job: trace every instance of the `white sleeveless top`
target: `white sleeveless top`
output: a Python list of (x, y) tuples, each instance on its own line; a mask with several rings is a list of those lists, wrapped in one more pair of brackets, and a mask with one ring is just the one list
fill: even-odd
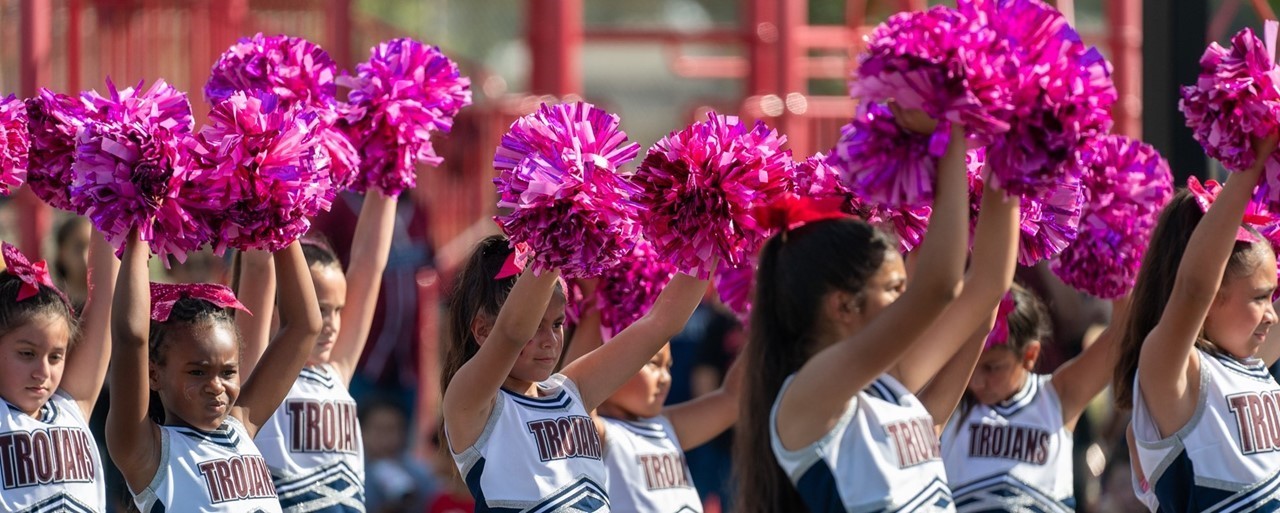
[(161, 438), (160, 464), (152, 481), (144, 491), (134, 495), (134, 502), (142, 513), (182, 512), (219, 513), (281, 513), (281, 509), (268, 467), (241, 423), (229, 415), (223, 425), (215, 431), (207, 432), (186, 427), (160, 426)]
[[(1075, 510), (1073, 491), (1073, 435), (1065, 426), (1060, 400), (1052, 384), (1052, 375), (1028, 375), (1022, 388), (1006, 401), (990, 406), (974, 402), (966, 402), (954, 413), (942, 436), (943, 459), (958, 511), (1070, 512)], [(964, 419), (959, 419), (967, 405), (970, 409)]]
[(609, 497), (613, 510), (620, 512), (666, 513), (702, 513), (701, 499), (691, 480), (684, 454), (670, 421), (664, 415), (652, 418), (633, 421), (602, 417), (606, 431), (604, 458), (609, 474)]
[[(777, 418), (780, 401), (775, 399), (769, 422), (772, 449), (779, 464), (791, 480), (811, 511), (879, 512), (944, 511), (951, 512), (955, 510), (931, 416), (914, 395), (890, 375), (884, 374), (850, 400), (844, 413), (830, 432), (809, 446), (793, 451), (784, 448), (777, 435)], [(778, 394), (779, 399), (795, 376), (790, 376)]]
[(102, 462), (96, 443), (76, 402), (60, 390), (54, 393), (36, 417), (31, 417), (14, 406), (1, 400), (4, 410), (0, 416), (0, 511), (28, 513), (47, 512), (98, 513), (107, 511)]
[(603, 448), (594, 423), (587, 413), (575, 384), (563, 375), (555, 374), (538, 385), (541, 395), (533, 398), (503, 390), (498, 391), (492, 411), (482, 433), (473, 446), (460, 453), (453, 453), (453, 457), (475, 500), (477, 513), (494, 511), (509, 512), (548, 513), (609, 512), (610, 506), (607, 491), (607, 474), (602, 458)]
[(364, 467), (362, 438), (357, 415), (357, 406), (338, 373), (329, 365), (304, 368), (285, 399), (268, 422), (261, 427), (254, 440), (270, 468), (283, 511), (345, 513), (364, 512)]
[(1241, 361), (1226, 355), (1214, 355), (1197, 349), (1200, 365), (1199, 402), (1190, 420), (1176, 433), (1162, 440), (1143, 398), (1135, 375), (1133, 425), (1141, 465), (1162, 511), (1280, 511), (1280, 387), (1257, 358)]

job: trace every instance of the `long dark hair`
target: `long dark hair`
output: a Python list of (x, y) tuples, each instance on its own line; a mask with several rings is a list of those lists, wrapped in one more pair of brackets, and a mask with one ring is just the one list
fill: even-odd
[[(1120, 352), (1112, 383), (1117, 407), (1131, 409), (1133, 402), (1133, 383), (1137, 370), (1141, 347), (1148, 334), (1158, 323), (1172, 293), (1180, 264), (1191, 236), (1204, 214), (1193, 195), (1188, 190), (1181, 190), (1164, 209), (1155, 228), (1133, 291), (1128, 319), (1121, 332)], [(1239, 273), (1256, 264), (1253, 260), (1254, 243), (1236, 241), (1225, 269), (1229, 273)], [(1198, 339), (1195, 346), (1208, 351), (1217, 351), (1206, 340)], [(1251, 228), (1245, 228), (1254, 234), (1258, 233)]]
[(774, 236), (765, 245), (760, 254), (750, 328), (750, 342), (744, 351), (746, 374), (753, 378), (745, 380), (741, 406), (742, 415), (736, 429), (734, 466), (738, 481), (736, 505), (745, 513), (799, 512), (808, 510), (798, 493), (777, 463), (771, 449), (769, 420), (770, 412), (785, 379), (799, 369), (819, 348), (815, 346), (814, 329), (825, 321), (820, 317), (822, 298), (831, 291), (840, 290), (861, 295), (867, 280), (883, 265), (885, 255), (897, 246), (890, 237), (861, 221), (849, 219), (815, 222)]
[(448, 303), (447, 318), (448, 328), (441, 379), (441, 389), (442, 394), (458, 370), (475, 355), (479, 347), (471, 329), (472, 322), (479, 314), (495, 319), (516, 281), (516, 277), (495, 279), (507, 257), (512, 253), (508, 239), (500, 235), (492, 235), (480, 241), (456, 277)]

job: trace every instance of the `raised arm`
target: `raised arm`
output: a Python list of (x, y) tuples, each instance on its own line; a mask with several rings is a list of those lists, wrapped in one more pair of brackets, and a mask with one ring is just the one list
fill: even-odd
[(1113, 301), (1113, 311), (1111, 323), (1094, 342), (1079, 355), (1060, 366), (1053, 374), (1052, 383), (1060, 399), (1064, 422), (1068, 428), (1073, 430), (1079, 417), (1092, 399), (1105, 389), (1113, 375), (1119, 355), (1118, 342), (1128, 314), (1130, 302), (1128, 296)]
[(566, 366), (588, 353), (603, 345), (602, 320), (596, 294), (598, 283), (598, 279), (583, 279), (575, 281), (583, 297), (582, 301), (577, 305), (579, 318), (562, 359), (562, 367)]
[(994, 324), (998, 308), (993, 308), (981, 321), (978, 327), (971, 333), (962, 346), (936, 375), (933, 380), (918, 393), (918, 398), (932, 417), (936, 433), (940, 434), (947, 424), (967, 389), (975, 367), (983, 352), (987, 338)]
[(728, 429), (737, 421), (739, 414), (739, 403), (743, 371), (743, 358), (739, 357), (729, 368), (721, 387), (711, 392), (682, 403), (665, 408), (664, 413), (674, 428), (683, 450), (689, 450), (705, 444)]
[(839, 417), (846, 407), (848, 400), (880, 375), (891, 368), (922, 336), (926, 330), (956, 296), (962, 278), (969, 231), (967, 184), (964, 159), (964, 131), (958, 126), (953, 126), (949, 145), (939, 164), (935, 199), (928, 232), (918, 251), (917, 271), (906, 291), (850, 338), (825, 348), (802, 366), (781, 398), (778, 431), (785, 447), (798, 448), (818, 439)]
[(69, 355), (60, 388), (76, 400), (85, 418), (90, 417), (104, 383), (111, 355), (110, 325), (115, 284), (118, 272), (119, 262), (115, 257), (113, 249), (101, 233), (94, 229), (89, 250), (88, 297), (82, 314), (78, 340)]
[(275, 338), (267, 347), (254, 371), (245, 381), (240, 395), (230, 413), (244, 424), (251, 438), (255, 436), (260, 426), (269, 420), (286, 396), (310, 355), (322, 326), (322, 322), (313, 283), (299, 243), (296, 241), (274, 255), (278, 279), (280, 328)]
[(449, 443), (454, 452), (460, 452), (472, 446), (479, 437), (492, 409), (496, 397), (524, 347), (535, 336), (554, 293), (560, 271), (548, 271), (539, 276), (527, 271), (520, 275), (475, 355), (459, 368), (449, 383), (442, 399), (442, 406)]
[(158, 428), (148, 415), (150, 397), (148, 344), (150, 316), (150, 289), (147, 266), (149, 251), (147, 244), (141, 243), (135, 231), (128, 238), (119, 272), (118, 285), (114, 292), (114, 306), (111, 312), (111, 337), (112, 347), (109, 377), (111, 390), (106, 425), (107, 448), (112, 459), (123, 475), (131, 490), (140, 491), (146, 488), (155, 474), (160, 462), (160, 437)]
[(1160, 319), (1144, 341), (1139, 355), (1138, 382), (1142, 395), (1162, 436), (1169, 436), (1181, 428), (1193, 415), (1199, 395), (1199, 363), (1193, 351), (1194, 345), (1210, 307), (1215, 299), (1247, 205), (1276, 140), (1274, 134), (1267, 141), (1254, 144), (1259, 149), (1255, 163), (1249, 169), (1232, 175), (1191, 235), (1179, 267), (1170, 296)]
[(276, 281), (275, 268), (271, 254), (258, 250), (240, 252), (238, 256), (239, 264), (235, 291), (238, 299), (248, 311), (236, 310), (235, 315), (235, 323), (241, 336), (242, 344), (242, 356), (239, 374), (242, 384), (252, 374), (271, 339), (271, 324), (276, 301)]
[[(953, 357), (966, 341), (971, 339), (1011, 286), (1015, 270), (1019, 240), (1020, 198), (1005, 198), (1005, 194), (988, 183), (984, 189), (969, 271), (962, 290), (956, 301), (952, 302), (897, 365), (893, 372), (898, 380), (911, 391), (918, 392), (928, 383), (935, 381), (944, 389), (964, 390), (972, 370), (972, 364), (967, 372), (947, 373), (947, 380), (937, 381), (934, 376), (947, 364), (955, 361)], [(945, 416), (934, 418), (945, 423)]]
[(644, 316), (612, 338), (609, 343), (584, 355), (566, 366), (562, 372), (576, 383), (581, 394), (586, 408), (591, 411), (613, 394), (633, 376), (673, 337), (681, 331), (702, 299), (709, 282), (679, 272), (659, 295), (650, 311)]
[(376, 189), (371, 189), (365, 196), (354, 234), (349, 264), (346, 273), (347, 285), (344, 310), (342, 314), (342, 323), (331, 353), (330, 362), (341, 374), (345, 382), (350, 382), (369, 335), (388, 258), (393, 235), (398, 197), (390, 197)]

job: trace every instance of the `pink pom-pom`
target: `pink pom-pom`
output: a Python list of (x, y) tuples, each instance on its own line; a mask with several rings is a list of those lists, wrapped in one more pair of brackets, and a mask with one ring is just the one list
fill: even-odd
[[(954, 9), (938, 6), (928, 10), (895, 14), (875, 29), (867, 38), (867, 50), (860, 58), (855, 79), (849, 83), (851, 95), (866, 102), (882, 102), (893, 99), (906, 108), (920, 108), (934, 118), (966, 123), (968, 130), (989, 137), (1008, 130), (1008, 124), (987, 111), (991, 105), (1000, 105), (1000, 95), (1007, 95), (1007, 86), (1000, 90), (992, 89), (997, 83), (991, 70), (978, 70), (977, 83), (984, 87), (975, 91), (969, 82), (970, 66), (965, 57), (978, 53), (990, 53), (997, 39), (988, 27), (972, 23)], [(940, 126), (939, 131), (945, 136), (946, 128)]]
[[(1076, 239), (1085, 197), (1078, 168), (1075, 173), (1065, 173), (1046, 191), (1035, 197), (1022, 196), (1020, 206), (1020, 229), (1021, 233), (1018, 260), (1021, 265), (1030, 266), (1059, 254)], [(970, 188), (970, 218), (971, 228), (976, 228), (979, 216), (978, 210), (984, 190), (984, 184), (988, 174), (986, 157), (991, 155), (980, 148), (969, 152), (967, 159)]]
[(775, 202), (792, 187), (794, 167), (789, 150), (780, 150), (786, 139), (758, 120), (752, 127), (733, 117), (727, 117), (711, 112), (708, 119), (667, 135), (651, 148), (634, 178), (643, 190), (637, 200), (650, 211), (644, 222), (645, 235), (653, 244), (661, 259), (674, 264), (682, 271), (706, 279), (714, 273), (712, 262), (719, 257), (720, 266), (734, 267), (744, 265), (770, 234), (769, 229), (757, 223), (753, 209)]
[(835, 164), (840, 171), (846, 187), (864, 201), (877, 206), (894, 207), (898, 206), (915, 207), (925, 206), (932, 203), (938, 158), (944, 153), (949, 137), (949, 130), (941, 127), (932, 137), (907, 131), (898, 125), (888, 107), (882, 104), (872, 104), (861, 108), (851, 123), (842, 127), (840, 139), (832, 151), (829, 163)]
[(353, 188), (362, 192), (372, 186), (394, 196), (416, 184), (415, 162), (438, 165), (443, 159), (436, 155), (430, 140), (432, 131), (449, 132), (454, 118), (463, 107), (471, 104), (470, 80), (460, 75), (459, 67), (436, 48), (405, 37), (384, 42), (372, 50), (370, 60), (357, 65), (357, 77), (343, 77), (340, 82), (353, 88), (349, 95), (349, 108), (345, 115), (346, 130), (356, 142), (364, 159)]
[(606, 338), (615, 335), (638, 320), (652, 307), (658, 296), (677, 271), (674, 266), (659, 261), (651, 245), (645, 239), (639, 239), (630, 253), (614, 267), (608, 270), (600, 277), (597, 293), (602, 325)]
[(714, 278), (714, 285), (722, 303), (735, 313), (740, 322), (746, 324), (750, 317), (754, 287), (756, 265), (753, 259), (738, 267), (721, 267), (717, 272)]
[[(834, 163), (838, 160), (833, 156), (827, 156), (822, 153), (817, 153), (802, 162), (796, 164), (792, 175), (793, 183), (793, 191), (801, 197), (818, 199), (833, 196), (846, 197), (851, 194), (841, 178), (839, 169)], [(846, 209), (847, 213), (853, 212)]]
[(329, 107), (333, 104), (337, 89), (335, 81), (337, 66), (327, 52), (317, 45), (303, 38), (283, 35), (267, 36), (259, 33), (251, 38), (242, 38), (224, 52), (213, 66), (203, 91), (208, 102), (217, 104), (240, 90), (250, 94), (261, 91), (274, 93), (282, 104), (300, 103), (319, 109)]
[(1095, 48), (1084, 45), (1076, 32), (1056, 9), (1038, 0), (960, 0), (958, 9), (972, 20), (989, 20), (991, 28), (1007, 43), (1014, 56), (1004, 62), (1016, 66), (1018, 78), (1007, 108), (1002, 110), (1011, 127), (1008, 132), (992, 140), (986, 157), (993, 167), (989, 175), (998, 188), (1011, 194), (1032, 197), (1051, 195), (1059, 183), (1079, 179), (1060, 177), (1079, 168), (1072, 163), (1077, 147), (1086, 140), (1106, 133), (1111, 127), (1110, 107), (1118, 97), (1110, 78), (1110, 66)]
[(193, 121), (186, 95), (162, 80), (158, 80), (143, 93), (140, 86), (119, 90), (108, 80), (109, 98), (90, 90), (82, 94), (82, 102), (93, 115), (78, 132), (70, 188), (71, 204), (75, 211), (84, 213), (120, 254), (130, 232), (136, 228), (141, 240), (148, 242), (153, 252), (165, 259), (172, 254), (180, 261), (209, 240), (211, 232), (204, 220), (190, 210), (181, 193), (189, 177), (191, 165), (190, 140)]
[(1280, 124), (1280, 75), (1263, 42), (1257, 38), (1251, 29), (1245, 28), (1234, 36), (1230, 49), (1221, 47), (1215, 42), (1210, 44), (1200, 60), (1201, 72), (1195, 85), (1182, 87), (1182, 99), (1179, 106), (1186, 118), (1186, 123), (1209, 156), (1220, 161), (1230, 170), (1239, 171), (1249, 167), (1254, 162), (1253, 138), (1266, 136), (1275, 132)]
[(36, 196), (54, 208), (75, 212), (70, 200), (71, 169), (74, 158), (77, 132), (89, 115), (82, 104), (77, 99), (42, 88), (37, 96), (26, 100), (26, 105), (31, 138), (27, 184)]
[(252, 96), (239, 92), (214, 106), (209, 116), (209, 124), (200, 131), (200, 160), (210, 168), (210, 191), (224, 191), (207, 198), (209, 202), (221, 206), (216, 249), (220, 254), (228, 246), (238, 249), (261, 249), (274, 252), (290, 244), (309, 229), (311, 216), (331, 206), (331, 175), (315, 134), (322, 121), (316, 111), (297, 105), (288, 109), (278, 104), (276, 98), (268, 93)]
[(580, 102), (574, 104), (542, 105), (540, 109), (515, 121), (503, 137), (492, 164), (501, 174), (494, 180), (500, 194), (499, 207), (513, 209), (512, 213), (495, 218), (513, 243), (527, 243), (534, 254), (530, 264), (535, 272), (560, 268), (566, 277), (585, 277), (598, 276), (628, 254), (639, 237), (638, 206), (631, 198), (640, 191), (618, 169), (638, 154), (640, 145), (627, 142), (618, 117), (592, 105)]
[(0, 195), (7, 196), (22, 185), (26, 180), (29, 159), (30, 137), (26, 104), (13, 95), (0, 100)]
[(1080, 160), (1086, 168), (1083, 174), (1086, 198), (1076, 240), (1065, 249), (1050, 267), (1066, 284), (1104, 299), (1120, 298), (1132, 289), (1159, 212), (1173, 195), (1172, 177), (1168, 164), (1152, 146), (1123, 136), (1107, 135), (1085, 146)]

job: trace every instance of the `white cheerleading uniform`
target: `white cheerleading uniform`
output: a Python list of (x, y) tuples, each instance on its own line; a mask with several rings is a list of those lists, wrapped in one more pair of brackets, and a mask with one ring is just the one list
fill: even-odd
[(38, 417), (31, 417), (6, 401), (0, 420), (0, 511), (26, 513), (66, 512), (71, 513), (98, 513), (106, 511), (106, 498), (102, 464), (96, 443), (77, 403), (62, 391), (56, 391), (38, 413)]
[(1199, 401), (1192, 416), (1180, 430), (1166, 438), (1161, 438), (1143, 398), (1135, 375), (1133, 426), (1140, 461), (1162, 512), (1202, 511), (1207, 512), (1280, 511), (1280, 387), (1267, 371), (1264, 363), (1257, 359), (1241, 361), (1226, 355), (1214, 355), (1197, 349), (1200, 365)]
[(160, 462), (155, 476), (146, 489), (134, 496), (134, 501), (141, 513), (188, 512), (211, 513), (278, 513), (282, 511), (267, 465), (242, 424), (233, 417), (229, 416), (218, 430), (206, 432), (187, 427), (160, 426), (161, 440)]
[(609, 473), (608, 495), (613, 510), (621, 512), (652, 513), (702, 513), (701, 499), (693, 485), (683, 452), (673, 427), (667, 417), (660, 417), (631, 421), (602, 417), (605, 427), (604, 460)]
[[(998, 511), (1067, 513), (1076, 510), (1073, 495), (1073, 435), (1066, 427), (1058, 394), (1052, 385), (1052, 375), (1028, 375), (1022, 388), (1006, 401), (990, 406), (968, 401), (955, 414), (942, 434), (943, 458), (958, 512)], [(969, 413), (960, 420), (966, 406)]]
[(357, 407), (338, 373), (329, 365), (303, 368), (285, 400), (269, 420), (259, 431), (254, 440), (271, 471), (282, 509), (287, 512), (363, 513), (365, 509), (363, 448), (357, 413)]
[[(769, 421), (772, 450), (778, 462), (812, 512), (870, 512), (955, 511), (931, 416), (918, 399), (892, 376), (885, 374), (851, 399), (845, 411), (830, 432), (808, 446), (794, 451), (785, 449), (777, 436), (777, 420), (779, 401), (775, 401)], [(791, 382), (792, 376), (787, 379), (779, 393), (779, 399)]]
[(602, 458), (603, 448), (594, 423), (584, 408), (577, 386), (562, 374), (555, 374), (539, 385), (540, 397), (528, 397), (501, 389), (497, 394), (492, 411), (480, 436), (474, 444), (461, 453), (453, 453), (453, 457), (475, 501), (475, 512), (565, 513), (608, 512), (610, 507), (607, 491), (607, 474)]

